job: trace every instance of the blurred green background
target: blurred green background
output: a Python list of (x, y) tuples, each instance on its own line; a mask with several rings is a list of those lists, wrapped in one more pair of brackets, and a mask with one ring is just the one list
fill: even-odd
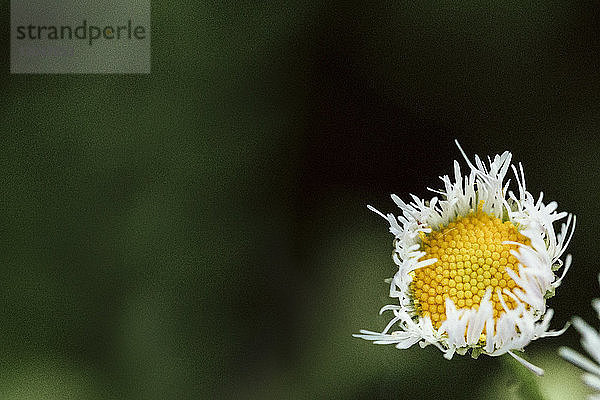
[[(152, 3), (152, 75), (9, 75), (9, 51), (3, 52), (0, 163), (1, 200), (0, 225), (0, 397), (8, 399), (451, 399), (518, 399), (520, 378), (512, 361), (489, 357), (445, 359), (433, 348), (400, 350), (351, 338), (361, 328), (381, 330), (389, 320), (376, 312), (390, 301), (384, 279), (393, 275), (392, 238), (384, 221), (366, 209), (368, 203), (384, 211), (396, 210), (388, 194), (430, 196), (424, 188), (439, 186), (438, 175), (451, 173), (452, 161), (461, 157), (452, 140), (457, 138), (469, 154), (492, 155), (508, 149), (524, 164), (529, 190), (578, 215), (577, 233), (570, 249), (575, 263), (550, 306), (556, 310), (553, 326), (559, 328), (575, 313), (596, 324), (589, 301), (600, 294), (597, 283), (598, 263), (600, 148), (599, 6), (569, 3), (477, 5), (471, 2), (410, 5), (385, 1), (327, 3), (288, 1), (224, 3), (220, 2)], [(577, 333), (571, 328), (564, 336), (531, 343), (524, 356), (548, 371), (538, 382), (548, 399), (584, 398), (578, 371), (555, 355), (559, 344), (579, 349)], [(9, 2), (2, 2), (4, 26), (9, 26)], [(8, 48), (9, 30), (1, 30)]]

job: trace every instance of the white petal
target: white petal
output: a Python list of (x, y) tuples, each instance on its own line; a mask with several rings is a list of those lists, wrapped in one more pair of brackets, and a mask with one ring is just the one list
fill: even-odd
[(509, 354), (518, 361), (524, 366), (534, 373), (539, 376), (541, 376), (544, 374), (544, 370), (534, 365), (520, 357), (515, 354), (511, 351), (508, 351)]
[(600, 367), (588, 359), (577, 352), (567, 347), (560, 347), (559, 350), (559, 355), (575, 365), (593, 374), (600, 375)]

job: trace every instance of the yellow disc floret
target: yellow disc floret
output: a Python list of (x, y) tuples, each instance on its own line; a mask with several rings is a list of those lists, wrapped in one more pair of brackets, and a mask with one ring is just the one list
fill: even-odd
[[(488, 288), (493, 290), (492, 300), (495, 320), (505, 311), (497, 296), (497, 289), (511, 291), (517, 286), (514, 280), (507, 274), (506, 268), (518, 272), (518, 261), (509, 251), (519, 246), (508, 244), (502, 244), (505, 240), (530, 245), (530, 240), (519, 232), (516, 226), (510, 221), (503, 222), (499, 218), (486, 214), (480, 210), (463, 217), (459, 217), (445, 227), (422, 236), (422, 249), (426, 254), (419, 260), (438, 259), (434, 264), (413, 271), (413, 281), (411, 286), (417, 311), (424, 317), (430, 317), (434, 327), (439, 328), (446, 318), (445, 309), (446, 298), (450, 298), (458, 308), (478, 308)], [(503, 300), (511, 310), (516, 307), (515, 301), (509, 296), (504, 295)]]

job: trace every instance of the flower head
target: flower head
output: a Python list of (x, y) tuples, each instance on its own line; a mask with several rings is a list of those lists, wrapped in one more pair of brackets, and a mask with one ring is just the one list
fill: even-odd
[[(592, 399), (600, 399), (600, 333), (590, 326), (578, 316), (573, 319), (573, 324), (582, 336), (581, 343), (584, 348), (594, 361), (590, 360), (572, 349), (565, 347), (559, 349), (560, 355), (567, 360), (586, 371), (583, 377), (585, 383), (599, 392), (589, 398)], [(592, 304), (598, 314), (600, 320), (600, 299), (594, 299)], [(598, 277), (600, 283), (600, 274)]]
[[(532, 371), (541, 375), (543, 371), (514, 354), (512, 350), (522, 350), (530, 341), (543, 337), (561, 335), (565, 328), (559, 331), (548, 331), (553, 311), (546, 307), (546, 301), (560, 284), (571, 263), (571, 257), (567, 255), (564, 264), (561, 258), (573, 234), (576, 219), (570, 214), (556, 211), (557, 205), (554, 201), (544, 205), (542, 193), (536, 200), (526, 189), (522, 165), (511, 165), (512, 153), (506, 152), (489, 160), (487, 165), (477, 155), (473, 164), (456, 142), (470, 170), (469, 175), (463, 176), (458, 162), (454, 162), (454, 182), (447, 176), (440, 177), (445, 187), (439, 190), (429, 189), (438, 195), (427, 201), (412, 195), (412, 203), (406, 203), (393, 194), (392, 198), (401, 211), (401, 215), (384, 214), (369, 206), (389, 223), (394, 239), (393, 259), (399, 270), (390, 281), (390, 297), (398, 299), (398, 304), (384, 306), (380, 312), (391, 311), (394, 316), (382, 332), (362, 331), (355, 336), (382, 344), (395, 344), (397, 348), (406, 349), (417, 343), (422, 347), (433, 344), (450, 360), (455, 353), (464, 355), (468, 350), (474, 358), (483, 353), (493, 356), (509, 353)], [(511, 168), (515, 175), (518, 192), (508, 191), (509, 182), (504, 179)], [(555, 232), (554, 223), (567, 217), (559, 232)], [(554, 273), (562, 267), (562, 273), (559, 278)]]

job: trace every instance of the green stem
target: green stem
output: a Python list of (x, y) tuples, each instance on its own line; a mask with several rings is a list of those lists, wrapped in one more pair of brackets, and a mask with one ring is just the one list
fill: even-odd
[(504, 365), (504, 369), (515, 379), (517, 389), (516, 393), (518, 397), (524, 400), (546, 400), (539, 386), (539, 377), (527, 369), (516, 360), (512, 358), (508, 353), (500, 357)]

